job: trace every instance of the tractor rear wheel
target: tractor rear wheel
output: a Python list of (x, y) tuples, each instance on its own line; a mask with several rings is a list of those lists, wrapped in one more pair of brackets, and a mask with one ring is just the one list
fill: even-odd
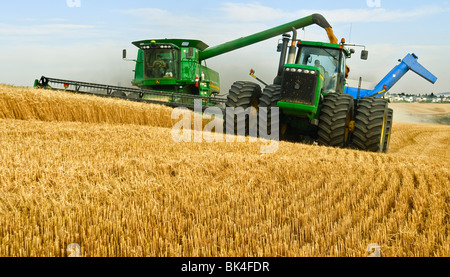
[(385, 147), (387, 124), (388, 126), (388, 102), (384, 99), (380, 98), (368, 97), (360, 99), (357, 107), (356, 114), (355, 130), (353, 136), (353, 145), (359, 150), (382, 153)]
[(386, 127), (385, 142), (383, 151), (384, 153), (388, 153), (389, 149), (391, 135), (393, 123), (393, 109), (388, 109), (387, 123)]
[[(281, 98), (281, 86), (274, 84), (266, 86), (261, 95), (259, 102), (259, 116), (260, 120), (259, 131), (259, 136), (263, 138), (266, 136), (280, 138), (280, 132), (281, 134), (280, 125), (280, 117), (281, 115), (278, 109), (278, 120), (272, 122), (272, 118), (273, 112), (277, 112), (273, 108), (277, 108), (277, 102), (279, 102)], [(275, 134), (272, 132), (278, 132)]]
[(254, 136), (258, 136), (258, 113), (259, 99), (261, 95), (261, 88), (257, 83), (242, 81), (237, 81), (232, 85), (227, 97), (226, 108), (226, 113), (224, 117), (224, 132), (232, 134), (246, 136), (250, 135)]
[(322, 107), (320, 112), (318, 136), (318, 141), (319, 145), (338, 147), (343, 148), (348, 146), (352, 132), (352, 123), (354, 116), (354, 101), (352, 95), (344, 94), (332, 93), (325, 96)]

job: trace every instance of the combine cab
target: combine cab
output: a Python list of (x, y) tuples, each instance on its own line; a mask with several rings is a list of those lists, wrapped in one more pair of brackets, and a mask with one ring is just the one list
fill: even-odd
[[(145, 40), (132, 43), (139, 48), (135, 71), (135, 77), (132, 83), (135, 86), (146, 89), (198, 95), (208, 97), (215, 94), (219, 94), (220, 88), (219, 74), (215, 71), (202, 65), (199, 61), (199, 53), (209, 47), (201, 41), (197, 40), (164, 39), (162, 40)], [(153, 97), (150, 95), (144, 94), (142, 98)]]

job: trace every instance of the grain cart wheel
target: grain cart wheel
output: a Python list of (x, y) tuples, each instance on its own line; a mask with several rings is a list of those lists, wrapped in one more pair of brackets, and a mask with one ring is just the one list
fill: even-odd
[[(278, 120), (272, 123), (272, 112), (276, 112), (273, 108), (277, 108), (277, 103), (281, 98), (281, 85), (267, 85), (263, 91), (259, 100), (259, 117), (260, 115), (259, 133), (260, 137), (269, 136), (275, 136), (279, 139), (282, 132), (280, 122), (281, 115), (278, 109)], [(277, 130), (278, 134), (273, 134), (271, 129)]]
[(386, 100), (381, 98), (368, 97), (360, 99), (357, 107), (356, 114), (355, 130), (353, 136), (353, 144), (357, 149), (366, 151), (382, 153), (385, 147), (387, 123), (388, 123), (388, 104)]
[[(252, 82), (238, 81), (232, 85), (227, 97), (225, 118), (224, 123), (224, 132), (244, 136), (251, 135), (258, 136), (258, 113), (259, 99), (261, 95), (261, 87), (257, 84)], [(232, 109), (228, 108), (234, 108), (234, 114)]]
[(354, 100), (352, 96), (347, 94), (342, 94), (332, 93), (325, 96), (322, 107), (320, 112), (318, 136), (318, 143), (325, 146), (340, 147), (342, 148), (348, 146), (351, 136), (353, 130), (352, 126), (352, 122), (354, 118)]
[(393, 109), (388, 109), (387, 123), (386, 124), (385, 142), (383, 152), (388, 154), (390, 142), (392, 129), (393, 123)]

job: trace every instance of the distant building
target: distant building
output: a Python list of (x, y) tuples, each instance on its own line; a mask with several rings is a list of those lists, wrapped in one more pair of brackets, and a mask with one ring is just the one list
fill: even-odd
[(389, 98), (391, 102), (396, 103), (428, 103), (450, 103), (450, 93), (442, 93), (435, 95), (433, 93), (429, 95), (422, 96), (416, 95), (410, 95), (403, 93), (401, 94), (389, 94)]

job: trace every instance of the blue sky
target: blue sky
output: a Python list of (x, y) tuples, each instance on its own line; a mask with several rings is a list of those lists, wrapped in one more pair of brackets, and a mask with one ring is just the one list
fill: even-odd
[[(365, 44), (370, 53), (368, 61), (361, 61), (356, 54), (349, 62), (351, 69), (350, 78), (356, 80), (361, 76), (368, 88), (374, 85), (408, 53), (415, 53), (419, 58), (419, 62), (439, 78), (434, 86), (410, 71), (390, 92), (425, 93), (450, 91), (449, 65), (450, 61), (450, 1), (358, 0), (332, 1), (152, 1), (133, 0), (123, 1), (79, 0), (80, 7), (70, 7), (69, 3), (78, 4), (77, 0), (43, 0), (37, 1), (19, 0), (15, 1), (0, 1), (0, 83), (28, 86), (33, 85), (33, 80), (43, 75), (52, 77), (102, 83), (128, 85), (133, 77), (133, 63), (122, 61), (120, 52), (126, 47), (130, 58), (137, 53), (131, 41), (154, 38), (192, 38), (199, 39), (212, 46), (301, 18), (313, 13), (321, 13), (328, 19), (338, 38), (345, 37), (349, 43)], [(277, 37), (269, 40), (208, 60), (208, 65), (221, 73), (222, 91), (226, 92), (234, 80), (252, 80), (248, 73), (253, 67), (260, 78), (270, 82), (275, 74), (279, 56), (276, 51)], [(319, 27), (311, 25), (299, 33), (301, 39), (327, 41), (326, 33)]]

